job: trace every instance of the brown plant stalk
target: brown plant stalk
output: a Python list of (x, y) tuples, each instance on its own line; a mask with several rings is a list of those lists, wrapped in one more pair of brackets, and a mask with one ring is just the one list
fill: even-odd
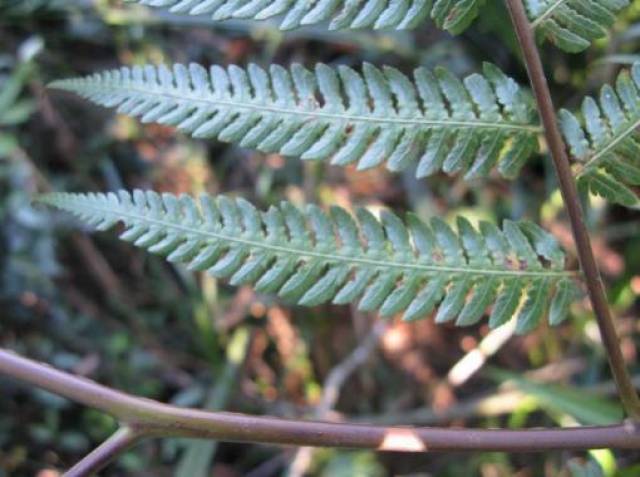
[(145, 437), (184, 437), (282, 445), (358, 448), (395, 452), (478, 451), (534, 452), (558, 450), (582, 450), (599, 448), (640, 449), (640, 426), (631, 421), (609, 426), (525, 430), (417, 428), (376, 426), (358, 424), (295, 420), (222, 412), (210, 412), (173, 406), (148, 399), (133, 396), (19, 356), (9, 351), (0, 349), (0, 373), (107, 413), (120, 422), (122, 428), (108, 440), (69, 471), (68, 476), (77, 477), (87, 476), (99, 470), (125, 450)]
[(602, 278), (595, 258), (578, 193), (568, 156), (567, 149), (559, 128), (557, 117), (539, 52), (525, 8), (521, 0), (506, 0), (535, 96), (540, 116), (544, 127), (545, 135), (556, 172), (560, 188), (571, 224), (575, 244), (593, 310), (596, 318), (611, 370), (618, 387), (620, 399), (628, 416), (636, 420), (640, 419), (640, 401), (625, 364)]

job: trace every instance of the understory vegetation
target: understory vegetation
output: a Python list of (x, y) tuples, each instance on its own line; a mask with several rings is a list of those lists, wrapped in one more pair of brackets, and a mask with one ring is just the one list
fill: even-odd
[[(490, 0), (431, 1), (175, 0), (0, 0), (0, 281), (0, 346), (131, 394), (184, 407), (280, 417), (393, 425), (524, 429), (541, 427), (617, 425), (625, 417), (591, 305), (538, 108), (505, 4)], [(623, 357), (634, 383), (639, 383), (640, 241), (639, 193), (640, 179), (640, 1), (607, 0), (525, 1), (539, 45), (597, 261), (605, 282)], [(400, 454), (196, 440), (181, 437), (142, 441), (102, 471), (104, 476), (379, 476), (383, 475), (629, 477), (640, 474), (637, 450), (556, 451), (537, 455), (497, 452)], [(0, 376), (0, 476), (58, 476), (115, 432), (119, 423), (108, 415)]]

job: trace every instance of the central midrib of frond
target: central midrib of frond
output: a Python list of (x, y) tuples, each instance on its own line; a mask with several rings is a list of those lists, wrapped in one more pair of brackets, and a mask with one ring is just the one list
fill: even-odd
[(447, 266), (436, 266), (417, 263), (412, 263), (353, 256), (353, 251), (348, 255), (339, 255), (302, 248), (288, 247), (272, 244), (231, 235), (220, 234), (209, 230), (188, 227), (171, 221), (152, 218), (146, 215), (132, 213), (124, 209), (104, 208), (85, 204), (83, 209), (109, 216), (116, 216), (122, 220), (129, 219), (138, 223), (142, 222), (163, 227), (164, 230), (171, 229), (193, 235), (197, 235), (227, 242), (246, 245), (252, 248), (279, 253), (287, 254), (299, 259), (310, 258), (318, 258), (333, 262), (340, 262), (345, 264), (366, 265), (377, 267), (389, 267), (399, 270), (407, 270), (418, 271), (433, 275), (452, 274), (471, 276), (491, 276), (537, 278), (543, 278), (574, 277), (576, 272), (566, 271), (544, 270), (533, 271), (527, 270), (516, 270), (476, 269), (466, 266), (462, 268)]
[(557, 0), (555, 3), (548, 7), (548, 9), (531, 23), (531, 29), (535, 29), (539, 26), (546, 20), (552, 16), (555, 10), (568, 1), (569, 0)]
[[(535, 126), (508, 122), (504, 119), (500, 122), (468, 121), (461, 121), (453, 118), (444, 120), (433, 120), (422, 117), (418, 118), (384, 117), (367, 116), (349, 114), (347, 110), (343, 113), (330, 113), (321, 109), (307, 110), (300, 108), (282, 108), (250, 102), (236, 101), (227, 101), (210, 98), (204, 99), (194, 95), (183, 95), (161, 91), (151, 91), (127, 86), (127, 91), (134, 92), (142, 96), (153, 97), (163, 97), (184, 102), (215, 105), (225, 106), (231, 109), (239, 109), (261, 111), (313, 118), (321, 118), (378, 124), (397, 124), (423, 126), (437, 126), (476, 129), (499, 129), (540, 133), (543, 129), (539, 126)], [(121, 91), (120, 88), (106, 86), (104, 90), (110, 89), (114, 91)]]

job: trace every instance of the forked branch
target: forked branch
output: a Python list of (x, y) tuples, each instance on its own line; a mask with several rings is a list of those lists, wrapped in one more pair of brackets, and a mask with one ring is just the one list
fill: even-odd
[(92, 475), (99, 471), (125, 451), (137, 443), (143, 435), (127, 426), (124, 426), (119, 429), (108, 439), (102, 444), (90, 453), (65, 473), (65, 477), (82, 477)]
[(621, 401), (629, 417), (640, 420), (640, 401), (631, 380), (624, 361), (599, 268), (596, 262), (573, 175), (571, 169), (566, 147), (559, 128), (554, 106), (533, 32), (522, 0), (506, 0), (523, 54), (545, 131), (545, 134), (556, 171), (560, 187), (570, 220), (576, 247), (594, 313), (596, 317), (602, 339), (613, 375), (618, 387)]

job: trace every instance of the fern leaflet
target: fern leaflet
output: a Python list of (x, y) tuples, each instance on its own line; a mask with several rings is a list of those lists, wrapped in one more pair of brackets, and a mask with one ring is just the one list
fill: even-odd
[(417, 177), (424, 177), (442, 170), (448, 174), (465, 173), (467, 178), (485, 176), (496, 166), (502, 175), (509, 178), (516, 176), (523, 164), (538, 149), (536, 114), (531, 97), (495, 66), (487, 63), (484, 67), (484, 75), (474, 74), (461, 81), (442, 67), (432, 72), (421, 67), (415, 71), (413, 83), (397, 69), (387, 67), (382, 70), (364, 63), (362, 75), (347, 66), (339, 66), (336, 70), (320, 63), (313, 73), (299, 65), (293, 65), (290, 71), (273, 65), (268, 72), (253, 64), (245, 70), (233, 65), (226, 69), (214, 65), (209, 71), (198, 65), (175, 65), (172, 70), (162, 66), (124, 68), (87, 77), (54, 82), (51, 86), (73, 91), (101, 105), (118, 108), (121, 113), (141, 117), (142, 121), (173, 125), (197, 137), (213, 137), (270, 153), (276, 152), (309, 160), (331, 158), (332, 164), (345, 165), (355, 163), (360, 170), (384, 164), (395, 172), (417, 163)]
[[(208, 14), (216, 21), (234, 18), (243, 19), (265, 20), (274, 17), (282, 17), (279, 27), (286, 30), (326, 22), (330, 30), (367, 28), (380, 29), (412, 29), (423, 23), (427, 18), (431, 18), (438, 27), (454, 34), (462, 33), (479, 15), (485, 0), (284, 0), (130, 0), (131, 2), (156, 7), (168, 8), (170, 12), (195, 15)], [(546, 38), (567, 52), (579, 52), (588, 48), (593, 41), (607, 35), (607, 30), (614, 23), (617, 13), (629, 5), (629, 0), (524, 0), (532, 26), (542, 38)]]
[(577, 177), (582, 185), (589, 188), (592, 192), (614, 202), (630, 207), (638, 207), (638, 197), (631, 187), (640, 186), (640, 134), (637, 129), (640, 125), (640, 61), (628, 71), (624, 71), (618, 76), (615, 87), (606, 84), (600, 91), (599, 104), (593, 97), (587, 97), (582, 104), (581, 119), (563, 109), (559, 115), (563, 132), (572, 154), (581, 163)]
[(230, 19), (247, 19), (264, 20), (275, 17), (282, 17), (279, 27), (285, 30), (326, 22), (331, 30), (368, 28), (383, 29), (410, 29), (416, 27), (429, 17), (441, 28), (455, 34), (463, 31), (476, 17), (484, 0), (362, 0), (358, 1), (350, 0), (132, 0), (133, 2), (154, 7), (164, 7), (175, 13), (185, 13), (193, 15), (209, 14), (214, 21)]
[(126, 192), (103, 194), (78, 194), (58, 193), (44, 196), (41, 201), (73, 213), (102, 231), (121, 221), (126, 225), (121, 238), (155, 253), (165, 255), (169, 261), (187, 263), (192, 270), (207, 271), (217, 277), (228, 277), (231, 285), (253, 284), (260, 293), (276, 293), (287, 300), (311, 307), (329, 301), (340, 305), (357, 301), (361, 310), (379, 310), (384, 317), (404, 312), (404, 320), (420, 319), (436, 309), (436, 322), (455, 321), (460, 327), (475, 324), (492, 305), (490, 326), (499, 326), (517, 315), (517, 328), (520, 333), (529, 332), (548, 312), (550, 322), (555, 324), (563, 321), (574, 295), (573, 273), (564, 271), (564, 253), (553, 238), (534, 223), (505, 221), (502, 231), (491, 223), (480, 223), (479, 231), (461, 216), (457, 222), (457, 235), (442, 219), (434, 218), (428, 225), (411, 214), (405, 222), (386, 210), (379, 220), (364, 208), (357, 211), (357, 221), (342, 208), (333, 207), (328, 214), (312, 204), (303, 212), (286, 202), (263, 213), (243, 199), (203, 196), (199, 206), (189, 197), (135, 190), (132, 195)]
[(618, 12), (629, 5), (629, 0), (524, 0), (534, 29), (542, 36), (546, 38), (565, 51), (575, 53), (583, 51), (590, 46), (593, 41), (606, 36), (608, 30), (614, 23)]

